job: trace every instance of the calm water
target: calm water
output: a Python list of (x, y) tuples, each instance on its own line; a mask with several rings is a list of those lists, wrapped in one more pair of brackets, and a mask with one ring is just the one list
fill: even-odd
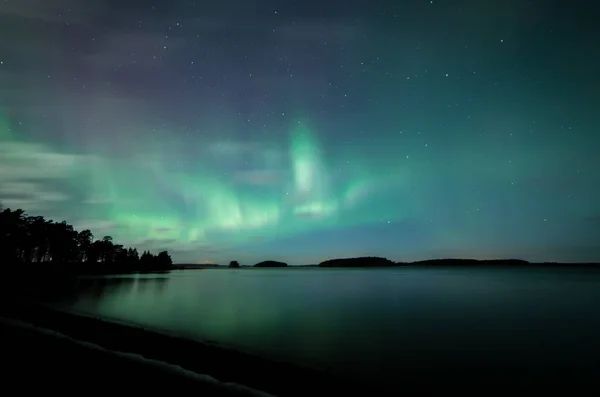
[(90, 280), (84, 282), (74, 298), (62, 304), (70, 310), (157, 328), (189, 337), (215, 341), (219, 343), (276, 358), (380, 381), (393, 381), (399, 371), (407, 369), (433, 371), (462, 365), (489, 365), (493, 363), (510, 363), (528, 369), (547, 365), (593, 369), (600, 352), (600, 271), (575, 269), (445, 269), (407, 268), (385, 269), (220, 269), (177, 271), (166, 275), (131, 276)]

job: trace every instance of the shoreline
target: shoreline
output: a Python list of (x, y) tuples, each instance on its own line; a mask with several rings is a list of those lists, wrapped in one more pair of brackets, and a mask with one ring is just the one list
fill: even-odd
[[(144, 393), (174, 386), (191, 388), (205, 395), (227, 397), (275, 397), (271, 394), (230, 382), (222, 382), (208, 375), (195, 373), (176, 365), (146, 358), (141, 355), (109, 350), (91, 343), (75, 339), (60, 333), (17, 320), (0, 317), (0, 329), (4, 338), (0, 342), (5, 363), (3, 384), (6, 388), (13, 382), (19, 383), (18, 387), (23, 391), (22, 380), (26, 371), (28, 379), (33, 381), (26, 385), (24, 389), (33, 386), (34, 392), (37, 384), (43, 383), (45, 388), (56, 392), (63, 389), (66, 383), (93, 384), (96, 392), (110, 392), (116, 387), (132, 386)], [(35, 357), (23, 357), (23, 352), (34, 353)]]
[[(53, 309), (40, 304), (0, 301), (0, 349), (2, 356), (4, 384), (34, 389), (41, 383), (46, 390), (58, 391), (75, 384), (88, 384), (96, 390), (111, 392), (132, 386), (139, 392), (154, 392), (158, 389), (195, 390), (204, 396), (242, 397), (359, 395), (372, 396), (410, 395), (437, 392), (456, 392), (466, 395), (480, 395), (482, 390), (492, 387), (495, 392), (509, 392), (531, 390), (538, 393), (565, 388), (571, 392), (599, 386), (600, 380), (592, 373), (572, 373), (559, 375), (553, 371), (531, 378), (529, 373), (518, 374), (518, 364), (507, 372), (508, 367), (471, 369), (464, 371), (443, 360), (431, 363), (429, 370), (416, 372), (407, 367), (397, 373), (393, 383), (371, 384), (288, 363), (274, 361), (225, 347), (143, 328)], [(24, 379), (33, 380), (28, 384), (23, 384)], [(11, 321), (22, 326), (10, 326)]]
[[(276, 362), (246, 353), (205, 342), (197, 341), (142, 328), (87, 316), (56, 310), (35, 303), (1, 303), (0, 316), (10, 321), (24, 323), (36, 328), (56, 333), (77, 341), (94, 345), (111, 352), (130, 354), (180, 367), (204, 377), (214, 378), (221, 384), (232, 383), (276, 396), (343, 395), (358, 392), (367, 395), (385, 395), (373, 385), (369, 385), (346, 379), (341, 379), (331, 374), (282, 362)], [(31, 344), (52, 352), (64, 350), (64, 342), (58, 342), (34, 334), (32, 330), (14, 332), (5, 332), (14, 340), (8, 343), (9, 350), (20, 344), (31, 354), (37, 352), (28, 348)], [(70, 348), (65, 355), (73, 355), (83, 360), (82, 365), (95, 367), (97, 372), (102, 373), (108, 369), (101, 369), (103, 363), (122, 361), (114, 358), (91, 362), (98, 353), (84, 352), (80, 349)], [(166, 382), (192, 382), (179, 375), (164, 373), (157, 375), (157, 370), (144, 367), (133, 371), (153, 373)], [(210, 385), (204, 385), (211, 390), (209, 395), (218, 395), (223, 392)], [(120, 366), (135, 367), (140, 365), (120, 362)], [(13, 361), (4, 354), (4, 360)], [(1, 328), (7, 328), (5, 320)], [(62, 353), (55, 360), (61, 360)], [(37, 361), (39, 357), (28, 358)], [(68, 378), (65, 382), (77, 380)], [(41, 356), (49, 354), (40, 352)]]

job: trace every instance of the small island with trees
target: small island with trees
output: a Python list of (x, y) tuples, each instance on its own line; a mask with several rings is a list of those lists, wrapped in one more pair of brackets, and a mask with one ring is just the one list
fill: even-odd
[(254, 265), (254, 267), (261, 268), (279, 268), (286, 267), (289, 265), (286, 263), (277, 261), (269, 260), (267, 261), (263, 261), (258, 263)]
[(438, 259), (410, 262), (395, 262), (389, 259), (380, 257), (358, 257), (354, 258), (342, 258), (326, 260), (318, 264), (318, 267), (331, 268), (353, 268), (357, 267), (366, 268), (389, 267), (412, 266), (426, 266), (430, 267), (445, 266), (459, 267), (470, 266), (521, 266), (530, 265), (531, 263), (525, 260), (513, 259), (486, 260), (466, 259)]
[(396, 263), (386, 258), (378, 257), (358, 257), (356, 258), (348, 258), (332, 259), (324, 261), (319, 263), (318, 267), (385, 267), (396, 266)]

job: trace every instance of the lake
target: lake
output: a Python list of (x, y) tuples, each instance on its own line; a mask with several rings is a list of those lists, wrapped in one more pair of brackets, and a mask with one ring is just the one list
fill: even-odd
[(512, 371), (530, 376), (572, 373), (576, 375), (598, 371), (597, 358), (600, 354), (600, 271), (592, 269), (545, 268), (444, 268), (405, 267), (381, 269), (325, 269), (321, 268), (184, 270), (162, 275), (139, 275), (94, 278), (81, 281), (76, 294), (58, 305), (68, 310), (150, 327), (188, 337), (210, 341), (261, 355), (368, 380), (393, 384), (400, 374), (428, 374), (435, 376), (446, 372), (490, 368), (494, 371)]

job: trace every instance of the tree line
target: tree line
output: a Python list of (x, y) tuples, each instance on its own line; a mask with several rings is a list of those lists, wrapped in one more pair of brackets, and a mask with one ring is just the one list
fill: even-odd
[(0, 208), (0, 257), (4, 264), (21, 270), (54, 271), (81, 274), (96, 274), (144, 272), (167, 270), (172, 269), (172, 259), (166, 250), (156, 255), (146, 251), (139, 255), (137, 249), (116, 244), (110, 235), (94, 241), (94, 236), (90, 230), (76, 231), (70, 223), (49, 221), (42, 216), (28, 216), (23, 209), (14, 210)]

